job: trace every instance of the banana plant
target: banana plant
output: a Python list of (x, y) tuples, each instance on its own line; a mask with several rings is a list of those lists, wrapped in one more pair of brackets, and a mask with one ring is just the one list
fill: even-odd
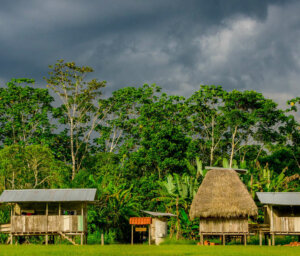
[(279, 174), (269, 168), (268, 164), (262, 167), (258, 162), (252, 164), (249, 170), (250, 174), (247, 181), (245, 181), (249, 188), (254, 199), (255, 197), (255, 193), (260, 191), (261, 192), (296, 191), (299, 187), (297, 182), (294, 181), (300, 180), (300, 175), (296, 175), (288, 176), (286, 175), (287, 167), (282, 170)]
[(183, 212), (188, 212), (191, 203), (193, 198), (196, 193), (199, 186), (199, 182), (197, 178), (193, 176), (189, 176), (188, 174), (184, 174), (181, 176), (177, 174), (172, 174), (174, 175), (169, 174), (164, 181), (159, 181), (159, 188), (156, 192), (158, 197), (153, 200), (162, 202), (166, 211), (176, 214), (176, 220), (175, 227), (177, 232), (176, 236), (177, 240), (180, 236), (182, 227), (181, 223), (181, 219), (183, 218)]
[(201, 178), (205, 178), (204, 177), (207, 171), (204, 169), (203, 168), (203, 163), (198, 156), (195, 158), (196, 166), (195, 166), (187, 159), (185, 159), (186, 165), (191, 175), (195, 176), (196, 178), (197, 179), (201, 177)]
[(236, 160), (234, 159), (233, 158), (232, 167), (230, 167), (230, 164), (227, 158), (223, 158), (222, 162), (223, 168), (231, 168), (238, 169), (238, 165)]

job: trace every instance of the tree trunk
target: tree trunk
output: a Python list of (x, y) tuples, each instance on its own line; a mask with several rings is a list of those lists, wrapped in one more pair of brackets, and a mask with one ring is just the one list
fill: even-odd
[(159, 178), (160, 181), (161, 179), (161, 170), (159, 166), (157, 166)]
[(12, 189), (15, 189), (15, 173), (13, 170), (12, 184)]
[(212, 145), (210, 152), (210, 166), (213, 166), (213, 156), (214, 150)]
[(213, 164), (213, 160), (214, 146), (215, 146), (214, 143), (214, 118), (212, 118), (212, 134), (211, 132), (212, 139), (212, 143), (210, 151), (210, 166), (214, 165)]
[(176, 207), (177, 223), (177, 229), (176, 240), (178, 240), (180, 235), (180, 227), (179, 212), (179, 199), (177, 196), (176, 203)]
[(236, 125), (234, 131), (232, 135), (231, 150), (230, 160), (229, 167), (232, 168), (233, 159), (234, 155), (235, 145), (235, 139), (237, 131), (237, 127)]
[(71, 150), (72, 166), (72, 178), (70, 179), (74, 180), (76, 172), (76, 161), (74, 149), (74, 142), (73, 125), (73, 120), (71, 117), (70, 124), (70, 138)]

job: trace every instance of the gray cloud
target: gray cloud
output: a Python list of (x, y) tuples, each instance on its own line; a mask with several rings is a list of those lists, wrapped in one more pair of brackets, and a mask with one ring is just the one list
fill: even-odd
[(136, 0), (90, 1), (59, 0), (39, 1), (1, 1), (0, 18), (0, 79), (2, 83), (13, 77), (26, 77), (35, 78), (40, 86), (44, 86), (42, 79), (48, 72), (47, 66), (62, 58), (68, 61), (74, 61), (78, 64), (92, 66), (95, 70), (94, 77), (108, 81), (108, 92), (126, 86), (138, 86), (144, 83), (156, 83), (169, 93), (187, 96), (199, 88), (199, 84), (219, 84), (228, 89), (252, 89), (260, 91), (282, 103), (290, 97), (299, 94), (300, 68), (300, 19), (299, 15), (300, 5), (299, 1), (268, 1), (256, 0), (240, 1), (236, 0), (228, 1), (217, 0), (211, 1), (142, 1)]

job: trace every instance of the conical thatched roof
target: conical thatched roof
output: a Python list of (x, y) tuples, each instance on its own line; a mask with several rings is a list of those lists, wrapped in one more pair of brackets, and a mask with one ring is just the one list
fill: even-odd
[(206, 175), (198, 191), (193, 200), (190, 211), (191, 220), (197, 217), (219, 217), (223, 218), (242, 217), (257, 215), (257, 207), (244, 184), (243, 184), (238, 175), (234, 170), (229, 170), (225, 169), (221, 170), (210, 170)]

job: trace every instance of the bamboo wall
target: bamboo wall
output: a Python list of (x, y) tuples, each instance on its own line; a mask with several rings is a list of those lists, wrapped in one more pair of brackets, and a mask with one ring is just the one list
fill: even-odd
[(237, 218), (233, 219), (233, 218), (229, 219), (221, 218), (200, 218), (200, 225), (199, 227), (200, 233), (247, 233), (248, 231), (248, 220), (243, 218)]

